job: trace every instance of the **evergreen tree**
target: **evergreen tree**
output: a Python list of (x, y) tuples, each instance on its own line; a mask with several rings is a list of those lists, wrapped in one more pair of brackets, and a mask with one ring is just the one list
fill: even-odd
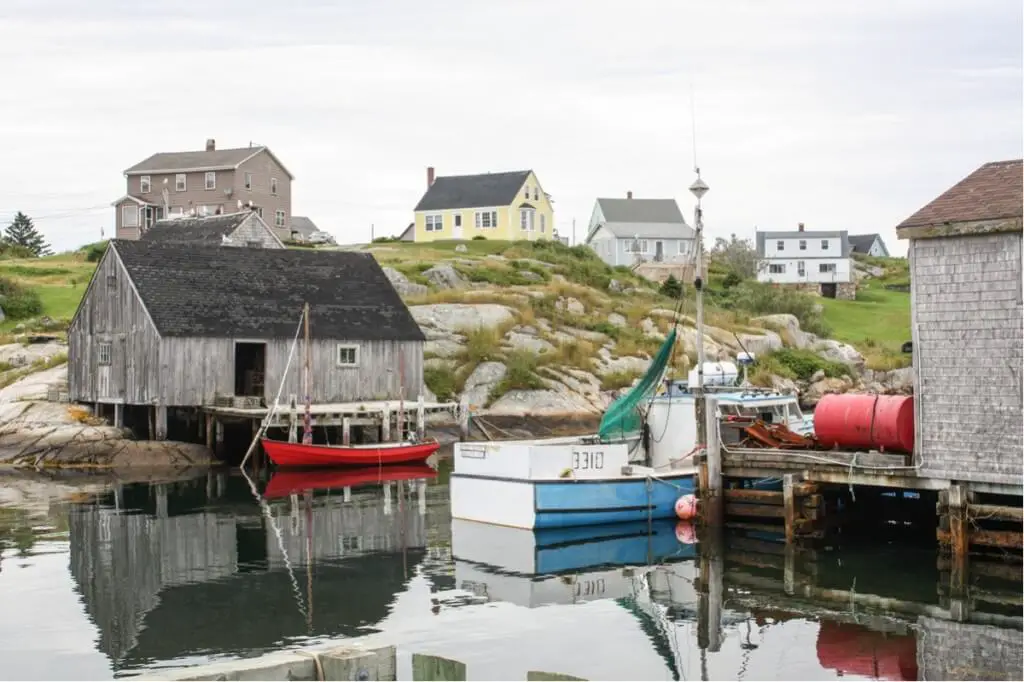
[(659, 291), (664, 295), (674, 299), (679, 299), (683, 293), (683, 288), (681, 283), (671, 273), (666, 280), (662, 284)]
[(15, 216), (12, 223), (5, 230), (3, 240), (8, 243), (23, 247), (28, 250), (37, 257), (50, 254), (50, 248), (42, 234), (38, 231), (29, 217), (20, 211)]

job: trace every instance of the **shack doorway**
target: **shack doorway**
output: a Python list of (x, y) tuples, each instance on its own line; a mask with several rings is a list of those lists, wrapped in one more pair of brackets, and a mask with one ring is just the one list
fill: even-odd
[(823, 297), (835, 299), (837, 295), (837, 284), (833, 282), (831, 283), (822, 283), (820, 291)]
[(266, 356), (266, 344), (261, 342), (237, 342), (235, 346), (235, 396), (255, 396), (262, 397), (264, 393), (264, 383)]

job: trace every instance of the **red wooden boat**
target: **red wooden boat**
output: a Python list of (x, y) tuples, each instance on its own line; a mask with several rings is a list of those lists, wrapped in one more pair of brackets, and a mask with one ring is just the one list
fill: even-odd
[(426, 464), (408, 464), (384, 467), (374, 466), (330, 470), (316, 469), (301, 470), (297, 469), (277, 470), (272, 476), (263, 494), (267, 498), (278, 498), (306, 490), (321, 489), (333, 489), (404, 480), (423, 479), (431, 479), (437, 477), (437, 471)]
[(340, 446), (285, 442), (264, 438), (260, 441), (269, 458), (279, 467), (326, 467), (382, 465), (421, 463), (440, 448), (440, 444), (435, 440), (419, 443), (394, 443)]

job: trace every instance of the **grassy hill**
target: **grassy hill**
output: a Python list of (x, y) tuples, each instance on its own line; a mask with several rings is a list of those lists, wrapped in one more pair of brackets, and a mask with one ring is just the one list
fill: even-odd
[[(545, 366), (554, 372), (568, 367), (591, 371), (604, 338), (614, 344), (616, 357), (650, 357), (661, 343), (656, 334), (668, 332), (672, 316), (656, 312), (674, 309), (678, 301), (624, 267), (610, 268), (585, 246), (567, 247), (559, 243), (477, 240), (423, 243), (383, 242), (357, 248), (371, 251), (382, 265), (396, 269), (414, 283), (427, 285), (426, 271), (439, 263), (449, 263), (472, 287), (467, 289), (429, 289), (405, 298), (410, 305), (449, 302), (501, 303), (517, 310), (515, 323), (501, 329), (469, 334), (459, 359), (460, 371), (434, 370), (431, 388), (458, 390), (471, 369), (485, 360), (500, 360), (509, 368), (501, 389), (540, 388)], [(709, 335), (722, 345), (731, 344), (735, 334), (757, 334), (764, 331), (753, 318), (763, 314), (792, 313), (806, 330), (852, 344), (863, 353), (871, 369), (891, 369), (909, 364), (909, 357), (900, 353), (900, 345), (910, 338), (910, 304), (906, 286), (909, 282), (906, 261), (898, 259), (862, 259), (860, 267), (880, 268), (875, 276), (862, 281), (856, 301), (828, 300), (732, 277), (719, 264), (711, 263), (706, 299), (706, 322), (715, 328)], [(37, 259), (0, 259), (0, 284), (6, 282), (38, 299), (37, 312), (0, 322), (0, 334), (8, 340), (19, 323), (29, 330), (43, 328), (42, 317), (53, 319), (46, 329), (62, 330), (70, 321), (93, 273), (102, 245), (89, 245), (81, 250)], [(514, 327), (539, 323), (552, 326), (552, 332), (539, 332), (539, 336), (555, 343), (558, 351), (540, 356), (504, 347), (502, 338)], [(632, 369), (603, 374), (600, 382), (605, 389), (628, 385), (638, 372)], [(684, 285), (682, 312), (691, 325), (695, 307), (692, 285)], [(579, 331), (581, 338), (568, 343), (555, 341), (559, 328)], [(676, 360), (675, 369), (685, 370), (696, 357), (691, 347)], [(584, 306), (584, 312), (566, 310), (565, 302), (573, 298)]]

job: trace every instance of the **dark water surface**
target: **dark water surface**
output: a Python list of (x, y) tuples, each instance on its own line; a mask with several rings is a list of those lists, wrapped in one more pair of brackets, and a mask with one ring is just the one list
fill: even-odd
[[(238, 473), (203, 473), (168, 483), (119, 485), (84, 477), (56, 481), (37, 476), (0, 474), (0, 677), (7, 679), (107, 679), (367, 635), (398, 645), (398, 679), (436, 679), (437, 669), (468, 679), (545, 679), (538, 672), (588, 679), (1021, 679), (1021, 585), (996, 576), (978, 578), (972, 600), (950, 600), (933, 544), (879, 537), (787, 555), (776, 534), (728, 535), (715, 563), (683, 524), (591, 529), (546, 535), (451, 520), (446, 465), (434, 479), (344, 486), (291, 497), (287, 490), (303, 483), (276, 477), (268, 494), (283, 486), (284, 494), (259, 503)], [(699, 597), (702, 565), (712, 593), (723, 599)]]

